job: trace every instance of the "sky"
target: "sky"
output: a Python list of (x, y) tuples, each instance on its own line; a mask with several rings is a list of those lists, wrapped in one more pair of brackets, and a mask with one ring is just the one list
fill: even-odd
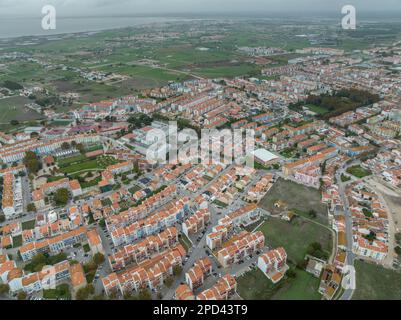
[(0, 0), (0, 15), (9, 17), (16, 16), (32, 16), (41, 15), (41, 9), (45, 4), (50, 4), (54, 5), (59, 16), (118, 15), (164, 14), (185, 13), (195, 14), (208, 13), (239, 13), (250, 12), (272, 14), (275, 12), (290, 13), (305, 12), (331, 12), (335, 13), (340, 12), (343, 5), (350, 4), (355, 6), (357, 11), (366, 12), (388, 11), (401, 13), (401, 0), (282, 0)]

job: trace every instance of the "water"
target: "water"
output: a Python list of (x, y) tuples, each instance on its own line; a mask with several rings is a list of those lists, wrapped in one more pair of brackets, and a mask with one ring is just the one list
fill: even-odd
[(60, 34), (105, 30), (157, 23), (189, 20), (187, 19), (160, 17), (85, 17), (63, 18), (58, 18), (57, 21), (56, 30), (43, 30), (41, 26), (42, 17), (34, 18), (20, 18), (0, 17), (0, 38), (12, 38), (24, 36), (42, 36)]

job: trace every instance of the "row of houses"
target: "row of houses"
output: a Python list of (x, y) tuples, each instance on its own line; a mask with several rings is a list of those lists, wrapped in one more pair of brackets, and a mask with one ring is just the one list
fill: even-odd
[(114, 246), (118, 246), (131, 243), (140, 238), (161, 232), (165, 228), (170, 227), (182, 220), (189, 209), (189, 198), (182, 198), (169, 202), (163, 209), (152, 215), (144, 219), (142, 219), (124, 227), (117, 227), (111, 231), (111, 236)]
[(97, 143), (101, 140), (99, 135), (85, 134), (80, 134), (82, 135), (77, 135), (49, 140), (43, 140), (31, 139), (0, 147), (0, 159), (5, 163), (11, 163), (19, 161), (23, 159), (27, 151), (34, 151), (37, 155), (41, 156), (45, 155), (52, 154), (57, 150), (60, 149), (62, 144), (66, 142), (70, 143), (74, 141), (78, 144), (79, 143), (88, 144)]
[(15, 293), (21, 291), (30, 294), (48, 289), (54, 289), (59, 284), (68, 281), (71, 283), (74, 293), (87, 285), (85, 274), (82, 265), (79, 263), (71, 263), (66, 260), (58, 263), (52, 266), (44, 266), (41, 271), (25, 274), (23, 270), (17, 267), (15, 261), (8, 259), (7, 255), (0, 254), (0, 278), (3, 284), (9, 284), (10, 292)]
[(124, 272), (118, 274), (114, 272), (101, 279), (106, 295), (130, 293), (134, 291), (138, 291), (145, 288), (156, 289), (161, 286), (162, 286), (165, 280), (173, 275), (173, 268), (182, 265), (183, 258), (186, 253), (185, 249), (180, 245), (177, 246), (166, 251), (156, 256), (149, 260), (145, 261), (134, 267), (124, 270)]
[(111, 254), (108, 258), (108, 261), (112, 270), (115, 271), (123, 269), (132, 264), (138, 264), (143, 261), (170, 248), (178, 244), (178, 233), (176, 227), (170, 227), (158, 234), (149, 236), (137, 243), (124, 246), (120, 249)]
[(24, 245), (19, 248), (19, 252), (23, 261), (25, 262), (30, 261), (33, 257), (39, 253), (44, 253), (55, 254), (59, 253), (66, 248), (70, 247), (85, 240), (87, 235), (87, 227), (83, 226), (76, 229), (62, 234), (45, 240), (37, 241), (30, 242)]

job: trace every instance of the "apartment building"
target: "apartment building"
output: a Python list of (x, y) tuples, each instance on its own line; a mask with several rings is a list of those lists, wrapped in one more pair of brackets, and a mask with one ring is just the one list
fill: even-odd
[(191, 290), (193, 290), (199, 287), (204, 283), (204, 279), (212, 273), (212, 264), (209, 258), (205, 256), (205, 258), (200, 259), (194, 263), (194, 266), (190, 269), (188, 271), (185, 275), (185, 280)]
[(142, 219), (124, 227), (118, 227), (114, 228), (110, 227), (111, 231), (111, 238), (115, 246), (131, 243), (140, 238), (161, 232), (163, 228), (167, 228), (182, 220), (185, 214), (189, 209), (189, 201), (186, 197), (172, 202), (171, 202), (160, 211), (144, 219)]
[(286, 263), (287, 259), (287, 255), (285, 249), (282, 247), (276, 249), (268, 251), (268, 252), (261, 255), (258, 258), (257, 266), (266, 276), (270, 280), (275, 284), (281, 280), (284, 276), (289, 267)]
[(213, 287), (203, 291), (197, 296), (197, 300), (227, 300), (231, 297), (236, 293), (237, 283), (235, 278), (229, 274), (227, 274), (217, 281), (217, 282)]
[(46, 183), (41, 186), (40, 189), (37, 189), (32, 192), (32, 198), (37, 209), (45, 207), (45, 198), (47, 194), (53, 193), (58, 190), (63, 188), (67, 189), (71, 192), (74, 197), (78, 196), (82, 194), (82, 190), (78, 180), (71, 180), (71, 182), (68, 178), (64, 178), (59, 180), (51, 182)]
[(33, 257), (39, 253), (45, 253), (56, 254), (65, 248), (70, 247), (77, 243), (82, 242), (86, 237), (86, 228), (87, 227), (83, 226), (76, 229), (62, 234), (51, 238), (40, 241), (32, 242), (26, 244), (20, 247), (19, 250), (21, 257), (24, 262), (30, 261)]
[(187, 284), (182, 284), (177, 287), (177, 288), (174, 295), (174, 299), (177, 300), (185, 301), (190, 300), (195, 300), (195, 296), (193, 292)]
[(240, 238), (217, 252), (217, 258), (220, 264), (225, 268), (246, 258), (251, 255), (256, 253), (257, 250), (261, 250), (264, 246), (265, 237), (261, 231), (258, 231), (254, 233), (248, 233), (246, 231), (237, 238)]
[(203, 230), (208, 222), (210, 221), (210, 211), (207, 209), (200, 209), (193, 215), (183, 222), (182, 226), (182, 230), (184, 234), (188, 237), (188, 236), (196, 233)]
[(150, 258), (155, 255), (159, 254), (164, 251), (177, 245), (178, 243), (178, 233), (176, 227), (171, 227), (156, 235), (152, 235), (135, 244), (130, 244), (123, 247), (112, 254), (108, 258), (109, 263), (112, 270), (115, 271), (120, 270), (134, 263), (138, 264), (143, 261)]
[(173, 274), (173, 268), (182, 264), (183, 258), (186, 253), (185, 249), (180, 245), (177, 246), (138, 265), (126, 270), (122, 273), (117, 274), (113, 272), (107, 276), (101, 279), (106, 295), (109, 295), (113, 292), (123, 294), (127, 292), (137, 291), (147, 287), (151, 289), (154, 289), (163, 285), (164, 280)]
[(257, 205), (257, 204), (252, 203), (252, 204), (245, 205), (245, 206), (229, 214), (228, 217), (231, 219), (233, 226), (246, 226), (250, 224), (254, 223), (260, 219), (260, 214), (261, 214), (260, 210)]
[(93, 230), (88, 231), (86, 235), (87, 237), (89, 246), (93, 255), (99, 253), (103, 254), (104, 256), (105, 252), (102, 243), (101, 239), (96, 229), (91, 229)]

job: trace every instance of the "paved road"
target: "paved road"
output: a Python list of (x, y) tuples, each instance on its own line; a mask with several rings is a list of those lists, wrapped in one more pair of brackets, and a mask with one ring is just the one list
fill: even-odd
[[(211, 224), (206, 228), (206, 232), (201, 237), (199, 242), (196, 236), (192, 237), (191, 239), (194, 245), (191, 249), (189, 258), (185, 263), (183, 267), (183, 271), (181, 275), (175, 279), (174, 283), (164, 296), (162, 300), (170, 300), (173, 298), (175, 291), (179, 284), (185, 281), (185, 274), (193, 265), (198, 259), (208, 256), (206, 250), (210, 253), (211, 250), (206, 247), (206, 235), (211, 232), (213, 227), (217, 225), (219, 219), (225, 215), (238, 209), (244, 205), (242, 198), (249, 188), (266, 173), (260, 171), (253, 175), (252, 180), (244, 190), (236, 195), (231, 205), (223, 209), (216, 208), (216, 206), (212, 204), (209, 205), (209, 209), (211, 214)], [(248, 270), (252, 263), (256, 263), (257, 258), (256, 254), (252, 259), (246, 260), (240, 265), (236, 264), (229, 268), (224, 269), (220, 267), (215, 257), (213, 256), (209, 256), (213, 266), (213, 272), (223, 275), (227, 273), (237, 276)], [(194, 194), (189, 195), (194, 198), (206, 191), (210, 184), (216, 181), (217, 177)], [(234, 166), (230, 165), (219, 174), (218, 177), (227, 172)]]
[[(339, 170), (337, 171), (336, 176), (337, 181), (339, 188), (339, 193), (343, 204), (345, 215), (346, 232), (347, 240), (347, 265), (354, 267), (355, 256), (352, 251), (353, 243), (352, 228), (353, 224), (352, 220), (352, 216), (349, 210), (349, 204), (348, 199), (345, 193), (347, 183), (343, 183), (341, 180), (341, 176), (346, 170), (348, 166), (344, 166)], [(354, 292), (354, 289), (345, 289), (343, 294), (340, 298), (340, 300), (350, 300)]]

